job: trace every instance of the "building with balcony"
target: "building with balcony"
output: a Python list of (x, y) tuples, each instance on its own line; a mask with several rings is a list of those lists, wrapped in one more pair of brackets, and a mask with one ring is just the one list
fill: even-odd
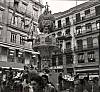
[[(55, 13), (54, 15), (56, 19), (55, 23), (56, 27), (55, 28), (55, 32), (51, 33), (56, 36), (57, 42), (57, 46), (61, 47), (62, 53), (54, 53), (56, 54), (52, 56), (52, 66), (62, 66), (61, 68), (66, 71), (66, 73), (77, 74), (79, 73), (81, 78), (82, 77), (89, 75), (90, 77), (93, 76), (98, 76), (99, 74), (99, 48), (98, 44), (99, 44), (98, 38), (100, 27), (100, 3), (98, 2), (86, 2), (84, 3), (79, 5), (68, 10), (63, 12)], [(53, 70), (53, 67), (52, 68)]]
[(0, 67), (5, 68), (11, 67), (15, 69), (22, 69), (25, 64), (31, 64), (36, 65), (37, 62), (37, 58), (34, 58), (38, 53), (33, 50), (32, 47), (32, 42), (23, 40), (24, 39), (28, 39), (29, 37), (33, 38), (38, 35), (37, 29), (38, 21), (37, 21), (40, 14), (41, 14), (43, 6), (40, 1), (41, 0), (0, 0)]

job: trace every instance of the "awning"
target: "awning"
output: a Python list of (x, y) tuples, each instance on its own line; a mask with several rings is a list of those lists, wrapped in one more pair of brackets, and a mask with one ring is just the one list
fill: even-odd
[(24, 70), (24, 64), (21, 63), (11, 62), (0, 61), (0, 67), (3, 68), (9, 69), (9, 67), (12, 67), (12, 69)]
[(41, 54), (39, 52), (35, 52), (35, 51), (23, 48), (23, 49), (19, 47), (14, 47), (13, 45), (13, 47), (9, 45), (1, 43), (0, 46), (8, 48), (12, 50), (19, 49), (20, 51), (27, 52), (34, 54)]

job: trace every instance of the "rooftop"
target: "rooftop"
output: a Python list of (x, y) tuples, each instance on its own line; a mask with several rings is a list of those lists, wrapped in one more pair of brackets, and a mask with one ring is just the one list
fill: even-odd
[(100, 2), (87, 2), (83, 3), (74, 7), (71, 8), (65, 11), (52, 14), (56, 17), (54, 18), (58, 18), (62, 16), (62, 17), (66, 15), (67, 15), (80, 11), (82, 9), (86, 9), (86, 7), (90, 7), (94, 5), (100, 4)]

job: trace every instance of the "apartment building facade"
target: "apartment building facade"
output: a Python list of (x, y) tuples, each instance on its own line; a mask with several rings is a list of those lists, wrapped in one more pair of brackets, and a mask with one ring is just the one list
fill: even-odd
[(57, 40), (57, 47), (58, 45), (61, 49), (61, 51), (62, 52), (53, 54), (52, 59), (52, 65), (51, 69), (57, 70), (56, 69), (60, 70), (61, 69), (65, 71), (65, 73), (76, 74), (80, 74), (80, 78), (84, 77), (89, 75), (90, 78), (94, 76), (98, 76), (99, 74), (99, 41), (98, 39), (100, 27), (100, 3), (98, 2), (86, 2), (82, 4), (81, 4), (66, 11), (58, 13), (55, 13), (54, 15), (56, 19), (55, 24), (56, 25), (55, 32), (52, 33), (53, 36), (54, 34)]
[[(24, 65), (32, 63), (34, 65), (36, 65), (36, 58), (34, 58), (38, 53), (33, 50), (32, 47), (32, 40), (30, 43), (30, 36), (32, 39), (39, 33), (37, 32), (38, 18), (42, 11), (43, 6), (40, 1), (41, 0), (0, 0), (0, 67), (5, 68), (11, 67), (17, 69), (22, 69)], [(27, 40), (22, 40), (25, 39)]]

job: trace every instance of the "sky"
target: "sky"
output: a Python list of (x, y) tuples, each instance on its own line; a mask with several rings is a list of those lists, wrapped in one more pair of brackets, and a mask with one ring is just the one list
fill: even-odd
[(44, 6), (46, 3), (47, 2), (48, 2), (49, 8), (52, 12), (53, 13), (62, 12), (67, 10), (73, 7), (82, 3), (86, 2), (86, 0), (85, 1), (83, 0), (77, 1), (77, 5), (75, 0), (42, 0)]

